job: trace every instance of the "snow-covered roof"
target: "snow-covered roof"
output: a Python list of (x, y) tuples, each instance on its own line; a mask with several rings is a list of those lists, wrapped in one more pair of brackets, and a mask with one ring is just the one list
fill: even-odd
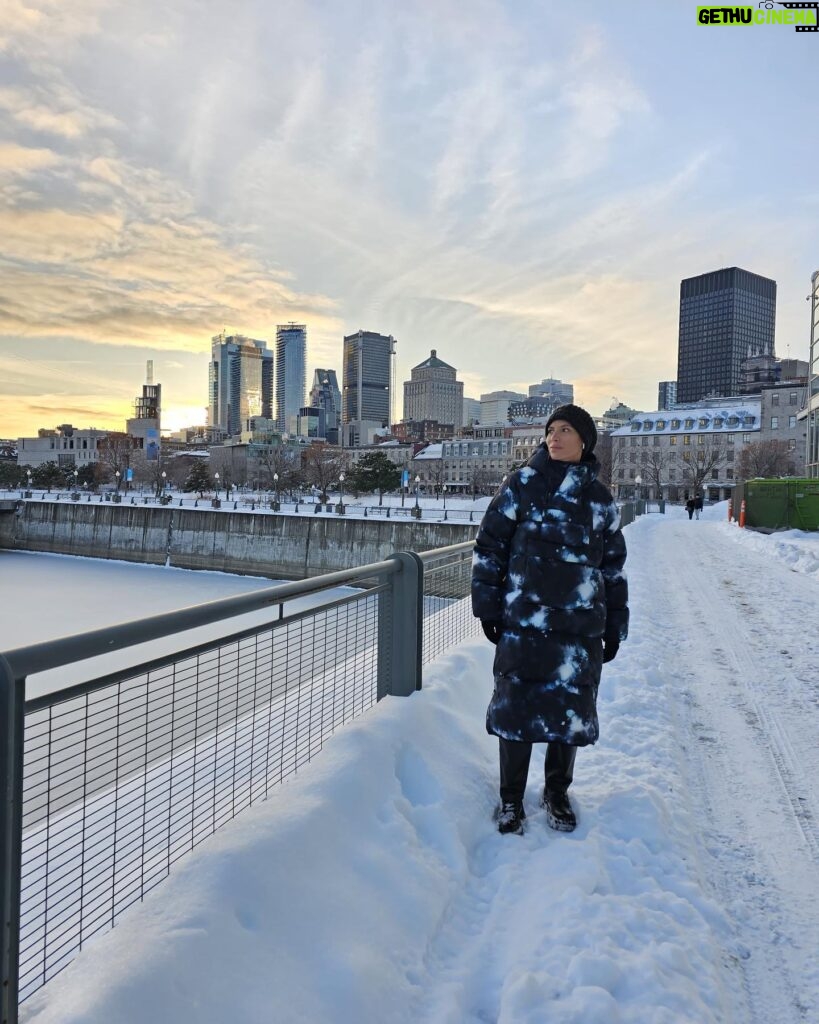
[(432, 443), (415, 455), (414, 461), (423, 460), (442, 459), (442, 443), (438, 442), (436, 443)]
[(624, 426), (611, 431), (612, 436), (627, 436), (639, 433), (666, 434), (707, 432), (728, 433), (739, 431), (758, 430), (761, 425), (761, 405), (759, 401), (749, 400), (740, 405), (728, 404), (723, 407), (714, 406), (704, 407), (698, 406), (684, 407), (637, 414)]

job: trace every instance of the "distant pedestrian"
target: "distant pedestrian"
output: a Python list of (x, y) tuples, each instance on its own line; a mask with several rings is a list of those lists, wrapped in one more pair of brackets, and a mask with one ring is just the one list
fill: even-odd
[(577, 747), (595, 743), (599, 735), (596, 700), (602, 665), (614, 658), (628, 631), (627, 583), (623, 568), (627, 554), (618, 510), (608, 489), (598, 480), (601, 465), (593, 454), (598, 435), (591, 415), (571, 403), (555, 410), (547, 421), (545, 439), (524, 467), (513, 472), (495, 495), (484, 516), (476, 541), (472, 577), (472, 607), (488, 639), (497, 646), (494, 662), (494, 690), (487, 712), (486, 731), (499, 737), (500, 801), (495, 815), (500, 833), (522, 833), (525, 816), (523, 801), (533, 743), (547, 743), (544, 787), (541, 798), (550, 828), (573, 831), (577, 821), (566, 791), (572, 782)]
[(695, 495), (694, 504), (695, 514), (695, 518), (699, 520), (701, 512), (703, 508), (703, 497), (702, 493), (698, 492)]
[(695, 501), (693, 497), (690, 497), (686, 502), (685, 507), (688, 514), (689, 520), (693, 519), (695, 508)]

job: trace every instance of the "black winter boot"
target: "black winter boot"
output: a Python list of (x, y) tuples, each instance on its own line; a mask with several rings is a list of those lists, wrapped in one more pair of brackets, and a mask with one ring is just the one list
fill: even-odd
[(577, 747), (572, 745), (555, 742), (548, 743), (545, 764), (545, 784), (541, 799), (541, 805), (546, 810), (547, 822), (551, 828), (561, 831), (573, 831), (577, 825), (576, 817), (566, 792), (573, 781), (573, 771)]
[(541, 805), (546, 811), (547, 823), (554, 830), (569, 832), (576, 828), (577, 820), (566, 792), (549, 791), (544, 788), (541, 800)]
[(526, 817), (522, 803), (514, 802), (503, 802), (497, 806), (494, 816), (497, 823), (497, 831), (502, 834), (523, 834), (523, 821)]

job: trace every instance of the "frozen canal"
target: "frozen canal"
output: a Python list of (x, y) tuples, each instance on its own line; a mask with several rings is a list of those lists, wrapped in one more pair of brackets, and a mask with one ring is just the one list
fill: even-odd
[[(59, 555), (0, 550), (0, 652), (204, 603), (264, 589), (280, 581), (263, 578)], [(157, 657), (177, 649), (179, 640), (169, 637), (93, 660), (94, 676), (149, 657)], [(92, 677), (91, 665), (85, 663), (42, 674), (31, 681), (26, 694), (30, 697)], [(186, 642), (193, 643), (228, 633), (242, 627), (269, 620), (274, 611), (266, 610), (225, 621), (224, 627), (213, 625), (187, 633)], [(319, 602), (318, 597), (301, 600), (302, 607)]]

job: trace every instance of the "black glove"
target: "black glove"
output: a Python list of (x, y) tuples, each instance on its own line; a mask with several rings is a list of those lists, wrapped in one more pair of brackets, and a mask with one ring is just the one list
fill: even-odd
[(604, 648), (602, 661), (605, 663), (612, 661), (616, 656), (618, 652), (620, 644), (620, 640), (612, 638), (604, 641)]
[(487, 620), (481, 620), (481, 625), (485, 635), (490, 642), (496, 645), (501, 637), (502, 629), (502, 624), (499, 622)]

